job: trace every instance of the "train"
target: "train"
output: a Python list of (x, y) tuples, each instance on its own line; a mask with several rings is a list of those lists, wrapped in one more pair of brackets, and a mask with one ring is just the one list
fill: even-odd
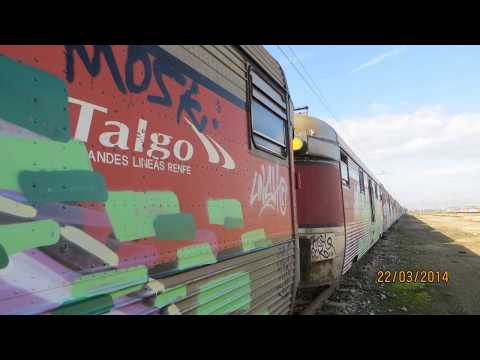
[(0, 45), (0, 285), (0, 314), (51, 315), (241, 315), (277, 315), (294, 313), (297, 293), (303, 289), (336, 285), (350, 268), (406, 212), (331, 126), (319, 119), (295, 112), (283, 69), (263, 46), (231, 45)]

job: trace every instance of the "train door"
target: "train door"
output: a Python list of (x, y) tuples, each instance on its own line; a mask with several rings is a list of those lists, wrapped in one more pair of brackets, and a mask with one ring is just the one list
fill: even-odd
[(374, 195), (373, 188), (371, 179), (369, 179), (368, 181), (369, 187), (368, 185), (369, 191), (369, 195), (371, 214), (371, 222), (374, 223), (375, 221), (375, 212)]
[(371, 215), (370, 237), (370, 244), (372, 244), (374, 240), (374, 236), (375, 218), (375, 212), (374, 195), (372, 183), (371, 179), (368, 179), (368, 190), (369, 200)]

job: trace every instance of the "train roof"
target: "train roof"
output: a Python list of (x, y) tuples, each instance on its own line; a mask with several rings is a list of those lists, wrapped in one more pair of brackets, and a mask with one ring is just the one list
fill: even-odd
[(260, 67), (279, 85), (283, 88), (287, 90), (287, 82), (283, 70), (277, 60), (266, 50), (264, 46), (260, 45), (240, 45), (239, 47)]
[(358, 164), (367, 175), (386, 190), (378, 178), (370, 171), (366, 165), (355, 153), (350, 147), (336, 131), (333, 127), (326, 122), (318, 118), (312, 116), (301, 114), (295, 114), (294, 121), (295, 135), (315, 137), (320, 139), (334, 142)]

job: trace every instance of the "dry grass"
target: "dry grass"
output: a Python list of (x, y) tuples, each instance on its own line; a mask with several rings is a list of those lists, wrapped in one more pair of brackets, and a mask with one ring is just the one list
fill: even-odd
[[(343, 314), (480, 314), (480, 214), (459, 214), (439, 212), (408, 214), (399, 220), (387, 234), (385, 239), (381, 239), (343, 278), (341, 286), (343, 290), (336, 293), (331, 300), (346, 303), (346, 311), (328, 308), (328, 313)], [(448, 272), (448, 283), (380, 284), (376, 282), (377, 271), (421, 271)]]

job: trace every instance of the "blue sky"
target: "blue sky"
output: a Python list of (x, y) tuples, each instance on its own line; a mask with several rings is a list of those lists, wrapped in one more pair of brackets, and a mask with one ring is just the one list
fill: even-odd
[[(371, 103), (387, 104), (394, 110), (411, 110), (426, 103), (443, 104), (453, 111), (480, 111), (480, 73), (479, 68), (480, 46), (328, 46), (297, 45), (291, 46), (317, 83), (338, 117), (366, 114)], [(324, 116), (327, 112), (309, 91), (304, 91), (305, 86), (303, 81), (276, 46), (265, 46), (275, 58), (280, 62), (287, 74), (290, 90), (297, 106), (306, 103), (311, 104), (312, 115)], [(394, 55), (385, 57), (377, 63), (353, 73), (352, 71), (370, 60), (400, 48)], [(287, 46), (281, 45), (293, 61), (294, 59)]]
[[(313, 78), (340, 122), (338, 130), (351, 144), (371, 169), (402, 202), (411, 208), (480, 205), (480, 191), (476, 190), (480, 179), (480, 46), (326, 46), (290, 46)], [(309, 105), (309, 114), (333, 123), (332, 117), (304, 82), (276, 45), (266, 45), (267, 49), (280, 63), (285, 71), (295, 106)], [(304, 70), (286, 45), (280, 45), (299, 69)]]

